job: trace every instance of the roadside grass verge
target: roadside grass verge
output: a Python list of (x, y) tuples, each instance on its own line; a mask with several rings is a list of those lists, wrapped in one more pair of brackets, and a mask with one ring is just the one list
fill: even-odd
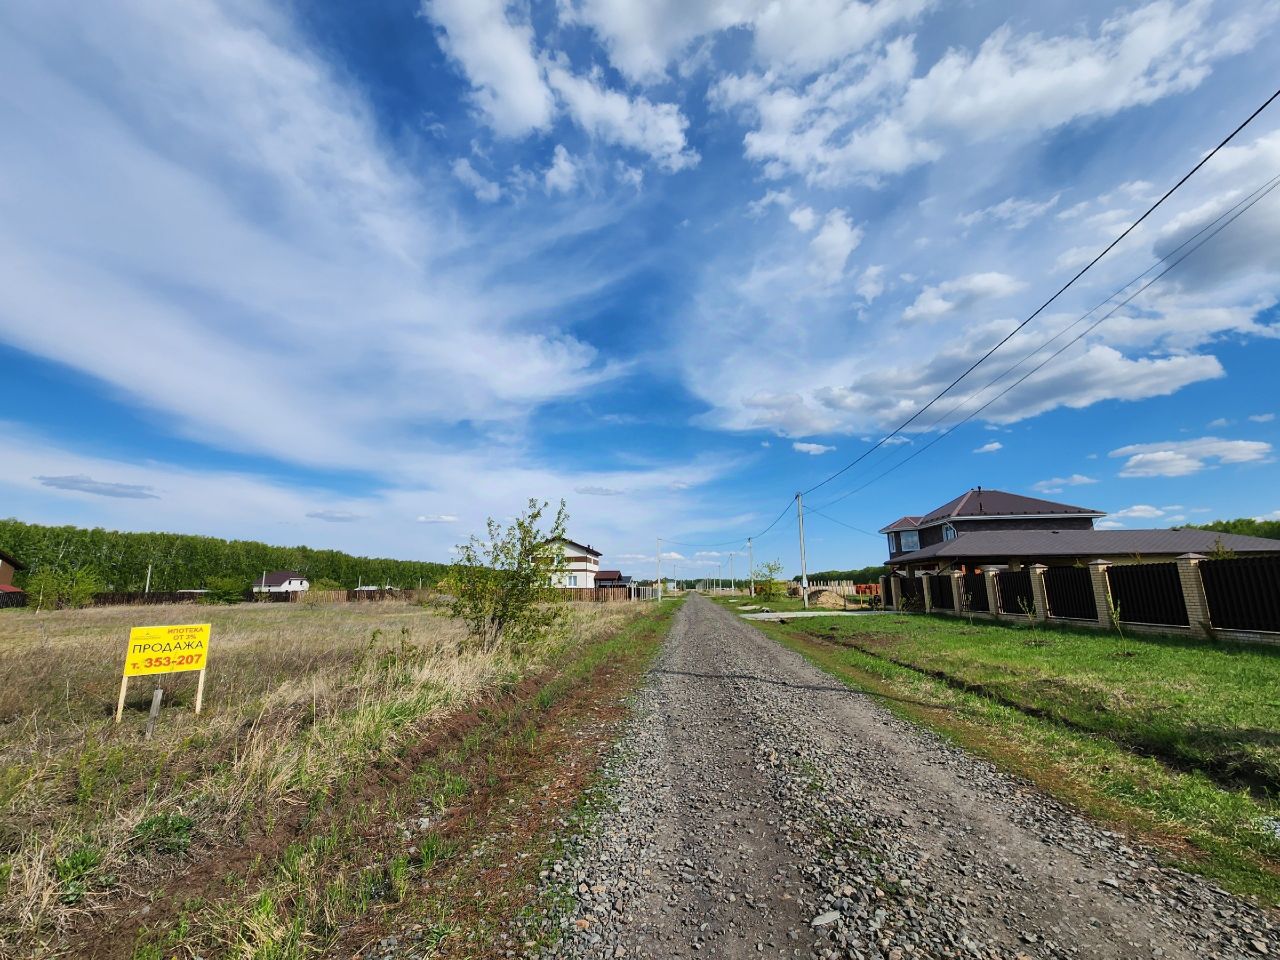
[(190, 955), (229, 952), (230, 956), (290, 959), (318, 956), (352, 956), (368, 944), (392, 935), (403, 948), (429, 949), (435, 957), (502, 955), (503, 934), (524, 903), (532, 899), (537, 868), (551, 842), (552, 826), (574, 802), (594, 770), (593, 750), (607, 741), (606, 719), (621, 715), (620, 699), (644, 672), (658, 648), (678, 601), (650, 605), (609, 637), (559, 650), (539, 673), (450, 721), (454, 728), (430, 744), (380, 768), (357, 799), (336, 796), (295, 832), (282, 856), (262, 859), (213, 899), (186, 907), (179, 915), (139, 931), (133, 959), (164, 956), (177, 945)]
[[(6, 611), (0, 671), (0, 954), (13, 949), (25, 956), (54, 955), (66, 949), (68, 932), (150, 887), (210, 849), (268, 835), (276, 825), (317, 809), (366, 775), (369, 766), (395, 756), (440, 718), (464, 708), (489, 692), (507, 690), (568, 650), (589, 649), (642, 615), (640, 605), (573, 605), (562, 631), (527, 650), (484, 654), (467, 648), (462, 626), (430, 609), (399, 603), (335, 607), (275, 604), (225, 608), (192, 607), (69, 611)], [(192, 714), (195, 674), (134, 679), (123, 724), (111, 722), (128, 627), (139, 623), (206, 622), (214, 624), (203, 715)], [(140, 738), (153, 681), (165, 687), (165, 706), (153, 741)], [(330, 890), (329, 900), (340, 904), (368, 900), (375, 881), (369, 877), (352, 887)], [(288, 857), (300, 874), (309, 871), (314, 852), (302, 851)], [(265, 925), (273, 913), (264, 902), (246, 926)]]
[(816, 629), (831, 638), (1018, 708), (1115, 741), (1131, 750), (1151, 755), (1185, 770), (1203, 772), (1230, 787), (1246, 786), (1275, 797), (1280, 789), (1280, 648), (1213, 642), (1201, 639), (1147, 636), (1136, 638), (1085, 630), (1023, 625), (974, 624), (948, 617), (889, 615), (866, 619), (853, 618)]
[[(854, 689), (876, 696), (894, 713), (932, 729), (1098, 819), (1135, 834), (1164, 852), (1170, 862), (1213, 879), (1225, 888), (1273, 906), (1280, 904), (1280, 839), (1274, 830), (1280, 810), (1272, 796), (1223, 784), (1202, 770), (1182, 769), (1127, 747), (1121, 740), (1062, 721), (1047, 712), (1028, 712), (978, 688), (971, 689), (887, 658), (879, 646), (872, 653), (851, 642), (850, 630), (862, 635), (865, 643), (873, 634), (892, 637), (883, 621), (908, 621), (891, 625), (917, 639), (938, 621), (885, 616), (849, 624), (850, 618), (812, 619), (786, 625), (755, 623), (767, 634)], [(990, 629), (1026, 639), (1029, 632), (997, 627)], [(1130, 648), (1149, 642), (1129, 641)]]

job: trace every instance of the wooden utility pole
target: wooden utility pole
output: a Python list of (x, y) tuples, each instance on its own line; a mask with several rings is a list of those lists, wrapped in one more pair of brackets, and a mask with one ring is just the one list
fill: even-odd
[(796, 496), (798, 515), (799, 541), (801, 568), (801, 591), (804, 609), (808, 609), (808, 587), (804, 533), (803, 494), (798, 492)]

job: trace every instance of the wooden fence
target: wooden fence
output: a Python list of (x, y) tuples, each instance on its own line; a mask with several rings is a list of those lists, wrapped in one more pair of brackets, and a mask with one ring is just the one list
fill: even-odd
[(822, 589), (831, 591), (845, 597), (854, 596), (868, 597), (880, 595), (880, 583), (865, 583), (845, 580), (833, 581), (821, 581), (809, 580), (809, 586), (810, 590)]

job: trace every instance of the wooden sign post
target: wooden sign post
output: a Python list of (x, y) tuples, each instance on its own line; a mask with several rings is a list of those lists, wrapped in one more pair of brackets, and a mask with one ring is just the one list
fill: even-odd
[[(122, 721), (129, 677), (199, 670), (195, 707), (195, 714), (201, 712), (211, 624), (190, 624), (183, 625), (136, 627), (131, 629), (115, 718), (116, 724)], [(158, 704), (153, 696), (153, 723)]]

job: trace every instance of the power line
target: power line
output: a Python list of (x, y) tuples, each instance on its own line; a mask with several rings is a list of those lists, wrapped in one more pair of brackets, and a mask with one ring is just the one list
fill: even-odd
[[(744, 536), (731, 540), (714, 543), (694, 543), (671, 540), (662, 537), (662, 542), (667, 544), (699, 548), (707, 548), (745, 544), (748, 537)], [(758, 533), (749, 536), (753, 539), (760, 539), (777, 525), (790, 510), (795, 500), (794, 496), (771, 523)]]
[(1276, 91), (1186, 173), (1140, 216), (1042, 304), (928, 402), (862, 454), (820, 482), (803, 491), (805, 495), (824, 486), (853, 467), (916, 420), (1052, 304), (1078, 280), (1130, 234), (1211, 159), (1228, 144), (1275, 100), (1280, 96), (1280, 88)]
[(880, 535), (866, 530), (846, 522), (830, 516), (815, 508), (810, 507), (805, 511), (810, 514), (814, 514), (834, 523), (852, 530), (878, 539)]
[[(1280, 184), (1280, 174), (1277, 174), (1228, 208), (1150, 266), (1140, 274), (1123, 285), (1109, 296), (1008, 367), (985, 384), (954, 405), (930, 423), (928, 429), (944, 421), (1078, 325), (1086, 320), (1097, 311), (1137, 283), (1162, 264), (1173, 261), (1169, 267), (1117, 305), (1102, 319), (1107, 319), (1145, 290), (1211, 239), (1253, 205), (1262, 199)], [(824, 503), (822, 507), (828, 507), (865, 487), (859, 487)], [(961, 421), (956, 427), (969, 420), (1000, 397), (995, 397), (990, 402)], [(901, 462), (906, 462), (941, 438), (940, 436)], [(1192, 244), (1196, 245), (1181, 257), (1177, 255)], [(1085, 334), (1096, 328), (1096, 322), (1086, 330)], [(1196, 243), (1202, 236), (1204, 241)], [(946, 432), (953, 432), (955, 426)], [(1063, 351), (1059, 351), (1052, 356), (1058, 355)], [(1211, 236), (1204, 236), (1211, 231)], [(1042, 368), (1043, 363), (1035, 369)]]
[[(1214, 231), (1127, 297), (1118, 303), (1109, 311), (998, 394), (904, 459), (860, 486), (822, 505), (827, 508), (862, 490), (903, 466), (961, 427), (1021, 384), (1096, 328), (1174, 269), (1199, 249), (1280, 185), (1280, 175), (1271, 180), (1261, 192), (1256, 191), (1246, 203), (1238, 209)], [(981, 394), (988, 387), (984, 387), (969, 396), (961, 405)], [(1080, 322), (1076, 320), (1058, 335)]]
[[(1139, 226), (1208, 162), (1226, 146), (1280, 96), (1280, 89), (1277, 89), (1243, 121), (1205, 155), (1141, 215), (1042, 304), (981, 356), (941, 391), (888, 434), (882, 437), (870, 448), (818, 483), (801, 492), (800, 497), (824, 486), (845, 473), (891, 440), (932, 407), (1036, 318)], [(1158, 275), (1111, 311), (1004, 391), (908, 457), (867, 483), (825, 504), (829, 506), (857, 492), (906, 463), (971, 419), (1025, 380), (1088, 333), (1181, 262), (1184, 256)], [(709, 548), (744, 543), (747, 538), (740, 538), (715, 543), (701, 544), (667, 540), (668, 544), (702, 548)], [(799, 497), (793, 497), (773, 521), (759, 533), (753, 535), (752, 539), (759, 539), (775, 527), (789, 511)], [(968, 398), (965, 403), (997, 381), (992, 381)], [(997, 380), (1005, 376), (1029, 357), (1025, 357), (1022, 361), (1005, 371)], [(1051, 340), (1037, 347), (1030, 356), (1040, 351)], [(1222, 227), (1227, 225), (1242, 213), (1243, 208)], [(1093, 309), (1072, 324), (1078, 323), (1093, 312)], [(935, 425), (949, 415), (950, 411), (944, 417), (934, 421)], [(1065, 329), (1054, 337), (1061, 336)], [(1260, 195), (1249, 204), (1256, 202)]]

